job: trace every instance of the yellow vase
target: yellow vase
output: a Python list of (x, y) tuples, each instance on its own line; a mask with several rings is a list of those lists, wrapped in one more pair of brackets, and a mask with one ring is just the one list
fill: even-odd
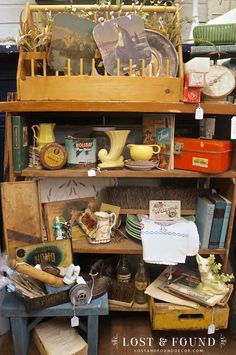
[(130, 130), (113, 130), (105, 132), (109, 138), (110, 140), (110, 149), (109, 154), (106, 149), (101, 149), (98, 153), (98, 157), (101, 162), (101, 163), (97, 165), (101, 168), (114, 168), (123, 167), (124, 165), (124, 157), (121, 155), (126, 142), (127, 137), (130, 132)]
[(55, 139), (54, 132), (55, 123), (42, 123), (38, 125), (34, 125), (31, 127), (33, 131), (34, 135), (34, 139), (36, 140), (36, 144), (39, 149), (40, 149), (44, 146), (51, 143), (55, 143)]

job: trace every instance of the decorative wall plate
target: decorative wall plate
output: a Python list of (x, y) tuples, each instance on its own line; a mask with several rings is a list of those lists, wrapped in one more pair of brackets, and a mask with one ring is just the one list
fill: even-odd
[(152, 76), (167, 76), (176, 77), (178, 72), (179, 63), (178, 54), (173, 44), (167, 37), (156, 31), (146, 29), (145, 32), (150, 48), (151, 46), (152, 58), (151, 63), (146, 70), (148, 75), (152, 70)]

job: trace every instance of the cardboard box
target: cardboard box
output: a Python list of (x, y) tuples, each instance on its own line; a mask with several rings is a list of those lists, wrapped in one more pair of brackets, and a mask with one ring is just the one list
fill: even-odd
[(53, 318), (46, 322), (42, 322), (35, 327), (33, 333), (33, 339), (35, 344), (41, 355), (61, 355), (59, 354), (68, 355), (88, 355), (88, 345), (75, 329), (71, 327), (70, 322), (64, 317), (60, 317), (56, 318)]
[(219, 306), (211, 307), (206, 307), (200, 306), (198, 310), (190, 307), (177, 305), (169, 303), (155, 302), (151, 296), (149, 302), (149, 307), (151, 320), (152, 330), (196, 330), (207, 329), (212, 322), (212, 318), (216, 329), (226, 329), (228, 324), (229, 313), (229, 309), (228, 305), (223, 307)]
[(211, 173), (216, 174), (221, 173), (229, 169), (231, 165), (232, 142), (228, 140), (214, 140), (200, 139), (180, 137), (175, 137), (174, 146), (174, 165), (175, 169), (189, 170), (207, 173)]

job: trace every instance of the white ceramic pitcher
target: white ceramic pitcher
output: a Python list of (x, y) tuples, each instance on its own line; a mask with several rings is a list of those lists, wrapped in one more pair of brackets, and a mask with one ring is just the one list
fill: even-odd
[(115, 213), (109, 213), (101, 211), (99, 211), (94, 213), (95, 216), (97, 221), (97, 227), (95, 237), (96, 241), (101, 243), (105, 243), (110, 241), (111, 237), (111, 231), (114, 226), (115, 226), (117, 219), (117, 217)]

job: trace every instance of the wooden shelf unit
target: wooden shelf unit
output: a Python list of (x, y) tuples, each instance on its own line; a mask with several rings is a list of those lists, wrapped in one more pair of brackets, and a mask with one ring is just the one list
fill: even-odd
[[(9, 173), (9, 181), (14, 181), (19, 178), (46, 177), (87, 177), (89, 172), (85, 169), (64, 169), (55, 171), (41, 170), (29, 168), (25, 169), (19, 174), (13, 174), (12, 153), (12, 130), (11, 117), (13, 113), (40, 112), (126, 112), (149, 113), (161, 112), (174, 113), (178, 114), (183, 113), (193, 114), (198, 105), (178, 103), (161, 103), (155, 102), (151, 103), (115, 102), (108, 102), (98, 101), (94, 102), (54, 101), (18, 101), (16, 102), (0, 102), (0, 112), (6, 112), (6, 133), (5, 156), (5, 168), (8, 167)], [(224, 249), (205, 249), (200, 251), (201, 254), (208, 254), (212, 253), (220, 255), (223, 260), (223, 271), (226, 271), (233, 228), (236, 199), (236, 165), (235, 161), (236, 155), (236, 149), (234, 145), (234, 152), (231, 169), (221, 174), (206, 174), (195, 172), (179, 170), (167, 171), (152, 170), (150, 171), (134, 171), (126, 169), (96, 171), (96, 178), (112, 177), (115, 178), (178, 178), (214, 179), (214, 184), (220, 192), (232, 201), (232, 206), (226, 241)], [(111, 243), (104, 245), (90, 245), (87, 240), (79, 241), (73, 241), (73, 250), (77, 253), (94, 253), (117, 254), (127, 253), (128, 254), (139, 254), (142, 252), (141, 243), (130, 239), (117, 243)], [(205, 114), (226, 115), (230, 118), (236, 114), (236, 105), (232, 104), (212, 103), (202, 103)], [(79, 119), (75, 122), (79, 124)]]

